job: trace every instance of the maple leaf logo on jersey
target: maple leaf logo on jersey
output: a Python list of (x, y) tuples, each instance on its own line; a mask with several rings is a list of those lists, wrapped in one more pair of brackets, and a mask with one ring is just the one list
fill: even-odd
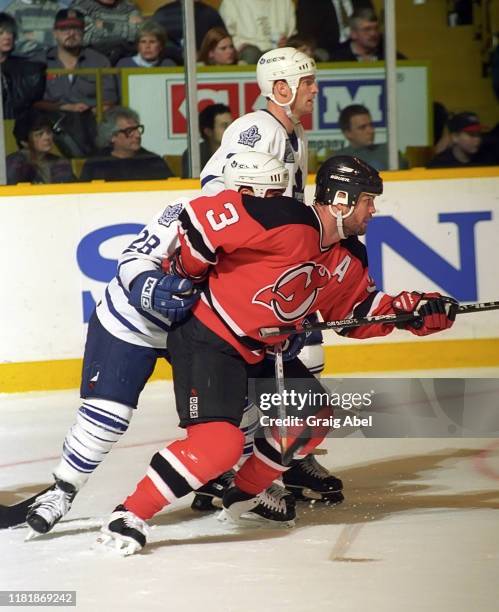
[(176, 203), (168, 206), (164, 211), (158, 220), (158, 223), (167, 227), (171, 226), (171, 223), (177, 220), (179, 215), (182, 211), (183, 207), (182, 203)]
[(319, 265), (314, 262), (306, 262), (283, 273), (275, 283), (260, 290), (254, 295), (252, 302), (263, 305), (273, 311), (276, 317), (283, 322), (290, 322), (300, 319), (306, 315), (315, 301), (319, 291), (330, 281), (330, 273), (323, 265)]
[(240, 144), (249, 146), (253, 148), (256, 142), (261, 141), (261, 136), (258, 131), (258, 127), (255, 125), (253, 125), (246, 130), (245, 130), (240, 133), (238, 143)]

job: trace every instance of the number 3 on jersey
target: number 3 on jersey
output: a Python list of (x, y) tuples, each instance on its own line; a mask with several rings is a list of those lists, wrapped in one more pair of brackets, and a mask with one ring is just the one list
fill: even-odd
[(230, 214), (228, 216), (225, 212), (221, 212), (217, 213), (213, 210), (207, 211), (206, 215), (207, 219), (214, 231), (219, 231), (230, 225), (237, 223), (239, 220), (239, 216), (233, 204), (228, 202), (223, 205), (225, 210)]

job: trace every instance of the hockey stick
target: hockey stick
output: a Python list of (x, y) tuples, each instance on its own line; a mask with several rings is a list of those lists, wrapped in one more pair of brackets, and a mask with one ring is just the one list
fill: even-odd
[(287, 434), (287, 427), (284, 420), (286, 416), (286, 409), (283, 401), (285, 388), (284, 383), (284, 368), (282, 347), (282, 343), (278, 343), (273, 348), (275, 359), (275, 368), (276, 390), (277, 393), (281, 398), (278, 409), (279, 426), (278, 427), (280, 448), (283, 461), (287, 454), (288, 443)]
[(10, 506), (0, 505), (0, 529), (5, 529), (18, 526), (26, 522), (27, 513), (35, 501), (37, 497), (43, 494), (53, 487), (53, 485), (51, 485), (45, 489), (22, 501)]
[[(333, 329), (346, 329), (378, 323), (396, 324), (418, 320), (418, 314), (416, 313), (377, 315), (360, 318), (353, 317), (341, 320), (314, 323), (310, 324), (306, 322), (293, 325), (289, 325), (260, 328), (259, 333), (262, 338), (298, 333), (298, 334)], [(499, 309), (499, 301), (494, 301), (490, 302), (476, 303), (460, 305), (456, 308), (456, 314), (465, 314)]]

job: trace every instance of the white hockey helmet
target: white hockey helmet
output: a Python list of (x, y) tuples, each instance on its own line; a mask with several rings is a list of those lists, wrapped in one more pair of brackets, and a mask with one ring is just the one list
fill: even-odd
[(274, 156), (268, 153), (252, 151), (254, 152), (241, 152), (228, 159), (223, 172), (225, 188), (237, 191), (242, 187), (251, 187), (256, 197), (265, 197), (266, 193), (268, 189), (284, 190), (288, 187), (289, 173), (284, 164)]
[(305, 76), (316, 76), (316, 66), (315, 61), (304, 53), (292, 47), (284, 47), (271, 50), (262, 55), (258, 62), (256, 71), (257, 81), (262, 95), (283, 106), (276, 101), (273, 94), (273, 83), (279, 80), (283, 80), (287, 82), (292, 92), (292, 100), (287, 104), (291, 105), (295, 98), (300, 79)]

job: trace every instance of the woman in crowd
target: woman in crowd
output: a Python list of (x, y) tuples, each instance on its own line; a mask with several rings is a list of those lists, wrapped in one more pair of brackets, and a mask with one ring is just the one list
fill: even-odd
[(7, 184), (14, 184), (22, 182), (37, 183), (64, 183), (71, 182), (76, 180), (69, 161), (50, 152), (54, 143), (52, 125), (49, 119), (44, 115), (35, 111), (31, 111), (17, 119), (14, 128), (14, 135), (21, 150), (7, 156), (6, 160), (7, 174)]
[(207, 32), (203, 40), (198, 56), (198, 61), (205, 65), (233, 65), (238, 63), (237, 53), (233, 44), (232, 38), (224, 28), (220, 27), (214, 27)]
[(133, 56), (120, 59), (116, 65), (119, 69), (123, 67), (138, 68), (143, 67), (148, 68), (153, 67), (176, 66), (175, 62), (164, 55), (167, 41), (167, 33), (161, 24), (151, 21), (147, 21), (142, 24), (138, 31), (137, 38), (137, 53)]

